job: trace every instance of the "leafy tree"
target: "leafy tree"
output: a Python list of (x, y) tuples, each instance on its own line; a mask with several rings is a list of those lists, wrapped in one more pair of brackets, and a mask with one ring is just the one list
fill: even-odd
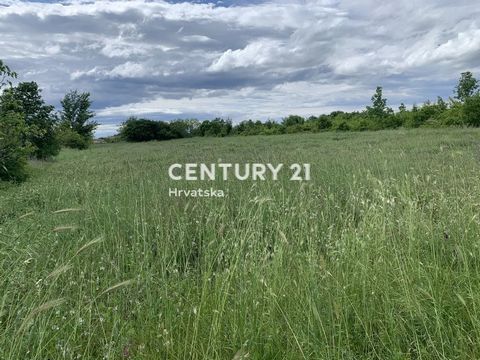
[(18, 181), (24, 181), (27, 177), (28, 173), (26, 168), (27, 164), (27, 158), (30, 152), (30, 148), (24, 143), (23, 139), (28, 131), (22, 114), (11, 111), (8, 112), (0, 114), (0, 180), (20, 182)]
[(273, 120), (267, 120), (263, 125), (263, 129), (262, 133), (266, 135), (270, 135), (281, 134), (283, 133), (283, 126), (277, 122)]
[(383, 90), (381, 86), (377, 86), (375, 93), (371, 98), (372, 106), (367, 106), (367, 112), (370, 116), (379, 118), (383, 118), (393, 113), (392, 109), (387, 106), (387, 99), (383, 97)]
[(59, 143), (66, 147), (74, 149), (84, 150), (88, 148), (91, 144), (92, 140), (84, 137), (70, 128), (65, 126), (60, 126), (58, 133), (58, 137)]
[(66, 94), (61, 102), (63, 109), (61, 113), (61, 121), (62, 127), (70, 130), (81, 136), (84, 140), (84, 144), (89, 145), (93, 138), (93, 133), (98, 124), (90, 119), (94, 117), (95, 113), (90, 110), (91, 105), (90, 94), (89, 92), (79, 93), (76, 89)]
[(331, 128), (332, 126), (332, 122), (328, 115), (321, 115), (320, 117), (319, 115), (317, 122), (317, 126), (319, 130), (326, 130)]
[(0, 59), (0, 90), (5, 86), (7, 85), (12, 86), (11, 78), (12, 79), (13, 79), (17, 77), (17, 73), (13, 71)]
[(190, 137), (195, 136), (197, 132), (200, 125), (200, 122), (196, 119), (178, 119), (170, 122), (170, 126), (172, 130), (173, 131), (179, 134), (182, 138), (186, 138)]
[[(15, 181), (24, 181), (27, 177), (27, 159), (30, 149), (24, 140), (26, 136), (26, 129), (25, 122), (23, 115), (20, 111), (20, 104), (14, 100), (12, 96), (7, 94), (7, 95), (0, 97), (0, 180)], [(0, 60), (0, 90), (6, 86), (12, 86), (11, 80), (18, 75)]]
[(169, 140), (179, 138), (183, 137), (181, 135), (176, 128), (172, 127), (171, 124), (161, 121), (156, 121), (155, 139), (158, 140)]
[(13, 102), (19, 107), (17, 111), (22, 113), (24, 117), (25, 123), (28, 128), (28, 133), (26, 137), (28, 141), (33, 147), (33, 155), (39, 159), (45, 159), (58, 154), (60, 147), (56, 134), (56, 128), (57, 118), (54, 113), (54, 107), (50, 105), (46, 105), (41, 96), (41, 91), (36, 82), (23, 82), (8, 90), (4, 93), (3, 97), (9, 97), (12, 98), (6, 102), (10, 103)]
[(222, 137), (230, 135), (233, 129), (232, 124), (230, 120), (225, 120), (220, 118), (216, 118), (212, 120), (206, 120), (201, 123), (199, 127), (199, 132), (200, 136), (205, 136)]
[[(19, 104), (15, 102), (11, 96), (0, 97), (0, 180), (13, 181), (22, 181), (26, 179), (27, 175), (27, 159), (30, 149), (25, 141), (26, 133), (26, 128), (23, 116), (19, 111)], [(16, 73), (14, 72), (0, 60), (0, 90), (6, 86), (12, 86), (11, 79), (16, 78)]]
[(444, 101), (442, 97), (438, 96), (437, 99), (437, 106), (440, 111), (446, 111), (448, 108), (448, 104)]
[(139, 142), (157, 140), (168, 140), (182, 137), (181, 133), (177, 131), (177, 129), (171, 126), (171, 124), (164, 122), (145, 119), (138, 119), (135, 117), (131, 117), (122, 124), (120, 131), (121, 137), (127, 141), (135, 142)]
[(120, 133), (123, 138), (128, 141), (136, 142), (151, 141), (156, 139), (157, 133), (157, 125), (155, 121), (146, 119), (139, 119), (135, 117), (131, 117), (122, 124), (120, 129)]
[(334, 125), (334, 129), (337, 131), (349, 131), (350, 129), (350, 127), (345, 120), (342, 120), (340, 121)]
[(478, 93), (474, 95), (467, 98), (463, 107), (464, 118), (467, 125), (471, 126), (480, 127), (480, 94)]
[(393, 116), (393, 110), (387, 106), (387, 99), (383, 97), (383, 91), (382, 87), (378, 86), (374, 94), (371, 99), (372, 103), (372, 106), (367, 106), (366, 114), (369, 119), (368, 120), (370, 124), (369, 127), (372, 130), (376, 130), (388, 128), (393, 128), (398, 126)]
[(455, 94), (455, 98), (463, 103), (470, 97), (477, 93), (479, 86), (478, 82), (470, 71), (461, 73), (461, 76), (457, 85), (454, 92)]
[(283, 119), (282, 124), (282, 125), (286, 127), (300, 125), (304, 124), (305, 120), (303, 117), (296, 115), (290, 115)]
[(465, 119), (464, 108), (463, 110), (464, 105), (457, 101), (453, 101), (447, 109), (440, 114), (439, 119), (439, 126), (461, 126), (465, 124)]

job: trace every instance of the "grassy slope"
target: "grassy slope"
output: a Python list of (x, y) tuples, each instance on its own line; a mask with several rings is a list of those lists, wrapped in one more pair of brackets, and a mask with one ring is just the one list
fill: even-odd
[[(53, 164), (36, 164), (33, 179), (19, 187), (8, 186), (0, 192), (0, 359), (110, 358), (153, 359), (229, 359), (248, 352), (250, 359), (427, 359), (480, 358), (480, 180), (480, 131), (451, 129), (213, 139), (193, 139), (159, 143), (99, 145), (85, 152), (64, 151)], [(176, 162), (215, 162), (219, 160), (226, 162), (311, 162), (313, 180), (305, 184), (283, 180), (277, 182), (175, 183), (167, 179), (167, 165)], [(168, 186), (195, 188), (211, 186), (229, 191), (226, 199), (168, 198)], [(76, 225), (76, 230), (53, 231), (57, 226)], [(67, 208), (82, 209), (58, 214), (51, 212)], [(79, 251), (84, 245), (99, 237), (103, 239)], [(109, 290), (126, 279), (132, 281)]]

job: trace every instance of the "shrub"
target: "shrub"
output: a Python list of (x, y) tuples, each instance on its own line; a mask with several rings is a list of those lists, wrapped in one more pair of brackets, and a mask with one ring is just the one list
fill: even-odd
[(322, 115), (318, 117), (317, 126), (318, 130), (326, 130), (331, 128), (332, 126), (332, 122), (328, 115)]
[(231, 121), (218, 118), (213, 119), (215, 120), (206, 120), (201, 123), (198, 129), (199, 136), (225, 137), (232, 133), (233, 127)]
[(22, 113), (8, 112), (0, 115), (0, 180), (13, 181), (17, 182), (24, 181), (28, 176), (27, 167), (27, 158), (30, 152), (30, 147), (22, 142), (26, 135), (26, 127)]
[(136, 142), (150, 141), (156, 139), (157, 126), (156, 122), (152, 120), (142, 119), (138, 119), (134, 117), (131, 117), (122, 124), (120, 131), (120, 135), (127, 141)]
[(190, 137), (195, 136), (197, 132), (200, 125), (200, 122), (196, 119), (176, 119), (178, 120), (171, 121), (169, 124), (175, 134), (179, 135), (182, 138), (186, 138)]
[(92, 140), (81, 135), (68, 127), (62, 127), (59, 131), (58, 138), (60, 142), (63, 146), (75, 149), (83, 150), (88, 148), (91, 144)]
[(480, 94), (477, 94), (468, 98), (467, 98), (464, 104), (463, 108), (464, 120), (467, 125), (476, 127), (480, 127)]
[(338, 122), (334, 125), (334, 130), (339, 131), (348, 131), (351, 129), (345, 120), (342, 120)]
[(294, 125), (286, 126), (284, 130), (284, 131), (286, 134), (290, 134), (295, 133), (302, 132), (303, 130), (304, 129), (302, 124), (296, 124)]
[(282, 124), (283, 125), (286, 127), (294, 126), (298, 125), (302, 125), (305, 121), (306, 120), (302, 117), (297, 115), (289, 115), (289, 116), (283, 119)]
[(182, 137), (182, 135), (177, 127), (173, 127), (168, 123), (160, 121), (156, 121), (145, 119), (138, 119), (134, 117), (131, 117), (121, 125), (120, 133), (121, 137), (127, 141), (134, 142), (140, 142), (156, 140), (168, 140)]
[[(87, 149), (93, 142), (94, 132), (98, 124), (94, 121), (90, 121), (96, 114), (90, 110), (92, 103), (89, 92), (79, 93), (76, 89), (67, 93), (61, 101), (62, 106), (61, 117), (61, 124), (63, 128), (68, 128), (71, 130), (64, 135), (66, 141), (62, 143), (65, 146), (80, 149)], [(72, 131), (78, 134), (82, 139), (81, 141), (78, 136), (70, 134)]]
[(181, 138), (182, 136), (178, 129), (173, 127), (168, 123), (158, 121), (154, 123), (156, 123), (155, 138), (157, 140), (168, 140), (172, 139)]
[(441, 126), (461, 126), (465, 124), (463, 105), (459, 102), (453, 102), (450, 107), (441, 114), (438, 118), (440, 122)]
[(41, 90), (36, 82), (21, 82), (16, 87), (6, 90), (2, 95), (0, 101), (9, 105), (15, 104), (16, 112), (23, 114), (26, 126), (28, 128), (26, 140), (32, 145), (33, 149), (32, 155), (38, 159), (46, 159), (56, 155), (61, 151), (56, 132), (57, 118), (54, 113), (54, 107), (50, 105), (46, 105), (41, 95)]

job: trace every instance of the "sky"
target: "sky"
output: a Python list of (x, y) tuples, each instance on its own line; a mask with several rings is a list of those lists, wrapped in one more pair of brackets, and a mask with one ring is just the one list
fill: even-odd
[(369, 103), (376, 86), (382, 86), (390, 106), (396, 107), (402, 102), (408, 105), (450, 96), (461, 72), (470, 70), (480, 78), (480, 7), (476, 0), (425, 0), (418, 2), (407, 0), (385, 1), (363, 0), (285, 0), (273, 1), (251, 0), (198, 1), (190, 2), (147, 0), (32, 1), (0, 0), (0, 58), (19, 74), (19, 81), (36, 81), (42, 89), (45, 100), (59, 108), (59, 101), (68, 90), (90, 91), (99, 126), (97, 136), (111, 135), (129, 115), (164, 120), (195, 117), (201, 120), (217, 117), (229, 118), (233, 121), (279, 119), (290, 114), (317, 115), (337, 110), (361, 110)]

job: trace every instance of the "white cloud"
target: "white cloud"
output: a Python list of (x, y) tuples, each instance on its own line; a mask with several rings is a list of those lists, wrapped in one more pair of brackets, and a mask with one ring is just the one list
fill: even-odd
[(186, 42), (206, 42), (213, 41), (210, 37), (202, 35), (188, 35), (190, 36), (186, 36), (182, 37), (182, 40)]
[(132, 62), (127, 62), (117, 66), (107, 73), (109, 76), (114, 77), (129, 78), (127, 77), (134, 78), (141, 77), (145, 76), (151, 72), (147, 69), (141, 64)]
[(209, 66), (208, 71), (216, 72), (219, 71), (226, 71), (238, 68), (253, 66), (262, 66), (267, 65), (278, 57), (282, 55), (282, 45), (280, 41), (266, 40), (260, 40), (249, 44), (243, 49), (232, 50), (230, 49), (225, 52)]

